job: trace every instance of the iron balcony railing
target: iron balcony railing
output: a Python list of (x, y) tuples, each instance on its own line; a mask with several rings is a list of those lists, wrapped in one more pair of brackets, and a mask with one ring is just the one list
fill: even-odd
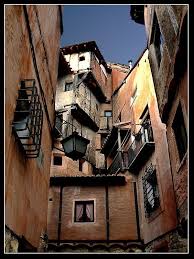
[(154, 148), (154, 144), (153, 133), (152, 129), (151, 124), (148, 123), (146, 126), (142, 127), (136, 135), (135, 139), (130, 146), (128, 150), (129, 151), (118, 151), (115, 156), (111, 164), (108, 168), (108, 173), (110, 174), (114, 174), (126, 169), (133, 171), (138, 168), (138, 166), (142, 164), (146, 158)]
[(118, 151), (111, 164), (108, 169), (108, 173), (110, 174), (114, 174), (120, 172), (118, 171), (122, 171), (122, 170), (127, 168), (127, 160), (126, 158), (127, 152), (123, 151)]
[(121, 154), (122, 153), (118, 152), (117, 153), (108, 169), (108, 173), (111, 174), (113, 174), (119, 171), (122, 166)]
[(128, 164), (129, 170), (134, 165), (138, 162), (136, 161), (138, 157), (141, 158), (141, 159), (143, 163), (143, 158), (147, 157), (149, 155), (149, 151), (153, 150), (154, 144), (153, 133), (152, 128), (150, 123), (143, 127), (144, 126), (142, 126), (138, 133), (137, 135), (136, 133), (135, 139), (130, 146), (128, 152)]

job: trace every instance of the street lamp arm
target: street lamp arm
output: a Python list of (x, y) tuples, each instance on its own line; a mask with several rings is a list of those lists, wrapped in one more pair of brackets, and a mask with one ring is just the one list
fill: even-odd
[(55, 146), (52, 147), (64, 153), (64, 150), (61, 149)]

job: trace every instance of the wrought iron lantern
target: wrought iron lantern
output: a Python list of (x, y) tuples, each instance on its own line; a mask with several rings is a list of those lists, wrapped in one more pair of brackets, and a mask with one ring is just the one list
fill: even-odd
[(61, 143), (63, 147), (66, 156), (67, 156), (73, 159), (74, 160), (76, 160), (83, 157), (84, 156), (86, 152), (87, 146), (90, 142), (89, 140), (77, 134), (79, 133), (75, 131), (71, 135), (63, 139), (62, 139)]
[[(86, 152), (87, 146), (90, 142), (91, 141), (78, 134), (77, 130), (76, 132), (76, 127), (69, 122), (62, 119), (61, 113), (58, 113), (56, 117), (56, 123), (55, 127), (54, 132), (56, 138), (62, 137), (61, 143), (63, 148), (63, 150), (59, 149), (60, 148), (54, 147), (57, 149), (64, 152), (66, 156), (74, 160), (77, 160), (83, 157), (85, 157), (84, 156)], [(62, 128), (62, 124), (68, 124), (75, 128), (74, 132), (72, 129), (72, 134), (66, 137), (63, 137)]]

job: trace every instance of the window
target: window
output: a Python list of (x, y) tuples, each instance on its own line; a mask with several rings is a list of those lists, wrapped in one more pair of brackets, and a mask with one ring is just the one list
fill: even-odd
[(149, 217), (153, 211), (154, 211), (158, 208), (160, 204), (159, 197), (159, 193), (157, 181), (156, 171), (155, 166), (154, 167), (151, 163), (149, 166), (147, 166), (144, 177), (142, 177), (143, 184), (144, 198), (144, 205), (145, 209), (146, 217)]
[(104, 118), (106, 125), (104, 123), (104, 130), (106, 128), (108, 131), (111, 125), (110, 122), (111, 124), (112, 118), (112, 111), (108, 110), (106, 111), (104, 111), (104, 117), (106, 118)]
[(133, 93), (132, 98), (134, 101), (137, 95), (137, 85)]
[(121, 122), (121, 113), (120, 111), (118, 118), (119, 122)]
[(184, 121), (181, 105), (180, 103), (179, 103), (175, 116), (172, 126), (174, 132), (177, 145), (180, 161), (182, 160), (187, 150), (187, 134)]
[(101, 136), (101, 147), (102, 147), (106, 138), (108, 134), (104, 133), (102, 133)]
[(135, 100), (137, 96), (137, 85), (131, 97), (131, 106)]
[(94, 201), (75, 201), (75, 207), (74, 218), (74, 222), (94, 222)]
[(145, 120), (143, 119), (148, 115), (149, 111), (148, 109), (148, 105), (146, 105), (146, 106), (142, 113), (140, 117), (141, 120)]
[(155, 50), (158, 63), (158, 66), (160, 66), (160, 64), (163, 52), (163, 45), (164, 43), (162, 35), (160, 31), (160, 30), (156, 14), (155, 12), (154, 17), (153, 24), (153, 28), (152, 41), (155, 47)]
[(56, 137), (60, 137), (61, 136), (62, 128), (63, 118), (63, 114), (56, 114), (55, 126), (54, 133)]
[(85, 57), (84, 56), (80, 56), (79, 59), (79, 61), (84, 61), (85, 59)]
[(73, 90), (73, 82), (66, 82), (65, 85), (64, 91), (69, 91)]
[(56, 165), (60, 165), (61, 167), (62, 163), (62, 157), (60, 156), (54, 156), (53, 160), (53, 164)]
[(104, 116), (107, 117), (112, 117), (112, 111), (104, 111)]
[[(154, 141), (152, 127), (150, 117), (148, 106), (147, 104), (141, 115), (139, 119), (141, 120), (142, 127), (138, 133), (137, 135), (136, 133), (137, 140), (138, 138), (139, 136), (139, 140), (143, 141), (143, 143), (146, 142), (152, 142)], [(141, 138), (140, 136), (141, 134)]]

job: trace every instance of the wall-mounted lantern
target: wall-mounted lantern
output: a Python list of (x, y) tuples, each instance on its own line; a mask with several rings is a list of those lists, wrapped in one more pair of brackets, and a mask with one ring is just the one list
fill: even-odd
[(66, 156), (67, 156), (75, 160), (82, 158), (85, 154), (86, 152), (87, 146), (90, 142), (89, 140), (79, 135), (78, 134), (75, 130), (71, 135), (63, 139), (62, 139), (61, 143), (63, 147)]
[[(60, 141), (63, 147), (63, 150), (57, 147), (54, 147), (57, 149), (65, 153), (66, 156), (74, 160), (77, 160), (83, 157), (85, 157), (84, 156), (86, 152), (87, 146), (90, 142), (91, 141), (87, 139), (82, 136), (80, 136), (76, 130), (72, 130), (72, 134), (66, 137), (63, 137), (62, 128), (62, 124), (70, 124), (72, 127), (72, 129), (76, 127), (70, 123), (71, 122), (66, 121), (61, 118), (61, 113), (58, 113), (56, 117), (56, 122), (58, 125), (54, 126), (56, 127), (57, 126), (58, 136), (62, 137), (62, 140)], [(61, 121), (61, 125), (59, 125), (59, 121), (60, 123)], [(60, 131), (60, 135), (59, 133)]]
[(21, 86), (18, 91), (18, 95), (14, 117), (12, 125), (15, 135), (24, 152), (25, 156), (28, 158), (34, 158), (38, 157), (40, 149), (43, 118), (43, 113), (42, 108), (37, 90), (34, 79), (27, 79), (21, 81)]

